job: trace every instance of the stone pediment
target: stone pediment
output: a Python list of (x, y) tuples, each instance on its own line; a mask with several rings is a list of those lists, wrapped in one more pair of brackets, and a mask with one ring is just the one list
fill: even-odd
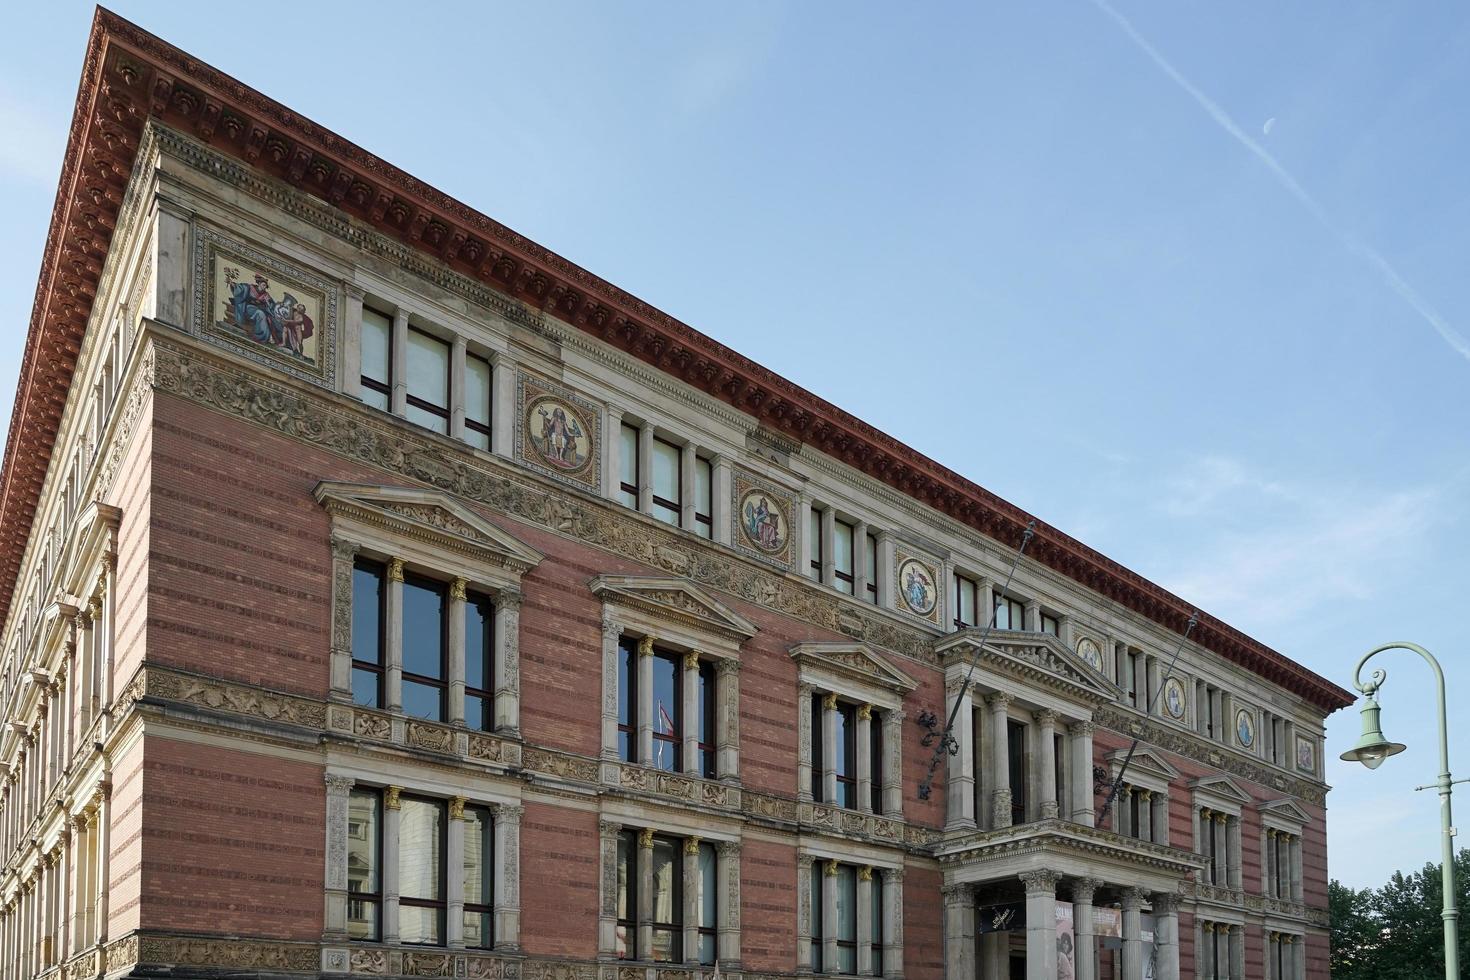
[(1240, 806), (1253, 804), (1253, 798), (1228, 777), (1216, 775), (1197, 778), (1189, 783), (1190, 788), (1200, 795), (1213, 797), (1217, 800)]
[(386, 539), (408, 539), (458, 552), (484, 563), (504, 568), (519, 577), (538, 565), (544, 556), (506, 531), (485, 520), (447, 494), (432, 490), (323, 481), (315, 487), (314, 496), (335, 521), (359, 525)]
[(1264, 816), (1274, 816), (1285, 822), (1297, 825), (1304, 825), (1310, 822), (1310, 816), (1298, 805), (1292, 800), (1284, 798), (1259, 804), (1256, 809)]
[(918, 683), (907, 674), (895, 667), (865, 643), (844, 642), (810, 642), (797, 644), (790, 648), (790, 656), (802, 665), (823, 667), (867, 684), (876, 684), (901, 694), (914, 690)]
[[(1134, 750), (1132, 758), (1128, 763), (1129, 772), (1140, 772), (1154, 777), (1162, 781), (1167, 782), (1180, 777), (1180, 772), (1157, 754), (1142, 748)], [(1106, 760), (1114, 766), (1121, 766), (1128, 757), (1128, 749), (1118, 749), (1106, 754)]]
[(638, 610), (661, 620), (676, 622), (699, 631), (713, 634), (740, 643), (754, 636), (758, 627), (716, 599), (709, 593), (687, 578), (610, 575), (599, 575), (589, 582), (589, 589), (604, 602)]
[(1061, 691), (1069, 696), (1095, 705), (1117, 700), (1121, 691), (1111, 680), (1088, 664), (1050, 634), (991, 629), (987, 637), (984, 628), (971, 628), (949, 634), (935, 641), (933, 650), (943, 665), (969, 662), (977, 650), (981, 650), (980, 663), (989, 668), (1015, 677), (1023, 683), (1038, 683)]

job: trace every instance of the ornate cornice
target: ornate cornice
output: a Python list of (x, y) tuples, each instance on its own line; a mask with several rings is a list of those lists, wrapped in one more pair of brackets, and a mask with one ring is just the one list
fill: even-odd
[(1057, 818), (1052, 818), (989, 831), (978, 831), (947, 836), (936, 848), (936, 855), (942, 865), (964, 865), (988, 862), (1019, 853), (1070, 853), (1146, 867), (1184, 878), (1203, 867), (1203, 859), (1193, 852), (1119, 835), (1102, 828), (1090, 827)]
[[(110, 12), (99, 9), (94, 20), (37, 291), (0, 486), (0, 524), (10, 536), (0, 550), (0, 616), (7, 610), (76, 359), (144, 125), (152, 118), (189, 133), (267, 176), (323, 200), (344, 214), (395, 239), (445, 270), (477, 280), (510, 297), (525, 310), (543, 311), (744, 413), (777, 435), (825, 454), (1009, 547), (1017, 547), (1028, 522), (1037, 527), (1028, 557), (1172, 630), (1181, 631), (1194, 611), (1190, 604), (830, 403)], [(1193, 637), (1202, 645), (1330, 711), (1351, 703), (1348, 692), (1214, 618), (1202, 614)]]

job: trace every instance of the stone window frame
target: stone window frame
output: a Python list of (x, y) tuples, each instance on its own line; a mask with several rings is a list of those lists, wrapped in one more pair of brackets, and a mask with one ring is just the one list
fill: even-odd
[[(608, 963), (653, 964), (650, 959), (622, 960), (616, 959), (617, 899), (617, 850), (619, 835), (624, 831), (637, 831), (639, 847), (651, 849), (653, 836), (682, 839), (686, 857), (702, 843), (713, 844), (717, 855), (716, 886), (716, 960), (720, 971), (739, 971), (741, 950), (741, 838), (738, 825), (728, 829), (705, 821), (678, 822), (664, 815), (640, 810), (627, 813), (604, 813), (599, 820), (599, 852), (600, 860), (597, 958)], [(669, 968), (711, 969), (698, 963), (698, 925), (697, 888), (691, 887), (698, 872), (697, 862), (683, 861), (681, 924), (683, 935), (683, 962), (662, 964)], [(651, 902), (652, 862), (640, 859), (639, 906), (634, 915), (641, 933), (635, 945), (641, 954), (649, 951), (652, 923), (643, 905), (646, 896)]]
[[(647, 762), (622, 760), (618, 751), (618, 663), (620, 643), (625, 635), (638, 638), (639, 701), (639, 759), (648, 757), (652, 740), (652, 656), (655, 646), (688, 659), (713, 662), (716, 669), (716, 722), (715, 779), (728, 784), (739, 785), (740, 705), (739, 671), (742, 645), (757, 633), (757, 628), (686, 578), (613, 575), (598, 575), (588, 583), (590, 591), (602, 601), (603, 643), (601, 781), (620, 786), (623, 766), (651, 768)], [(697, 754), (698, 734), (694, 725), (684, 725), (680, 768), (669, 775), (690, 779), (704, 779), (688, 769), (688, 761)], [(696, 717), (694, 670), (684, 670), (681, 695), (686, 719)]]
[[(811, 950), (811, 876), (814, 863), (823, 862), (825, 868), (843, 864), (858, 867), (856, 974), (840, 974), (836, 969), (835, 936), (826, 938), (821, 975), (871, 977), (871, 889), (863, 887), (876, 873), (882, 876), (883, 915), (884, 934), (888, 941), (883, 944), (883, 977), (894, 980), (904, 976), (903, 903), (904, 862), (902, 853), (888, 853), (813, 839), (800, 842), (797, 848), (797, 912), (796, 969), (798, 973), (813, 973)], [(823, 887), (824, 923), (835, 916), (836, 889)]]
[(448, 583), (448, 694), (443, 724), (464, 727), (466, 598), (469, 590), (488, 596), (494, 605), (494, 733), (503, 737), (520, 737), (519, 624), (522, 577), (537, 566), (544, 556), (442, 492), (407, 488), (322, 482), (313, 493), (329, 515), (332, 562), (332, 616), (330, 666), (330, 699), (351, 705), (353, 568), (359, 554), (385, 564), (385, 641), (383, 711), (402, 716), (402, 586), (405, 569)]
[[(1195, 853), (1203, 855), (1203, 825), (1206, 817), (1225, 827), (1226, 856), (1224, 881), (1213, 886), (1239, 891), (1243, 890), (1243, 865), (1242, 810), (1253, 801), (1234, 781), (1224, 776), (1215, 775), (1197, 778), (1189, 783), (1191, 794), (1191, 816)], [(1199, 883), (1205, 883), (1205, 872), (1202, 868), (1197, 874)]]
[[(1196, 970), (1195, 975), (1199, 980), (1246, 980), (1245, 965), (1245, 916), (1239, 911), (1211, 907), (1206, 911), (1199, 911), (1195, 917), (1194, 930)], [(1216, 946), (1216, 963), (1208, 963), (1199, 954), (1203, 946), (1203, 935), (1206, 931), (1225, 932), (1227, 936), (1226, 942)]]
[[(652, 469), (653, 441), (657, 439), (678, 448), (680, 457), (679, 468), (681, 491), (679, 524), (671, 524), (660, 520), (661, 526), (686, 531), (706, 541), (727, 545), (731, 544), (730, 498), (734, 463), (732, 455), (652, 415), (645, 408), (630, 409), (608, 401), (604, 406), (605, 426), (603, 437), (603, 496), (623, 508), (621, 474), (622, 428), (627, 425), (638, 432), (635, 464), (637, 505), (630, 509), (656, 520), (653, 514)], [(710, 537), (698, 532), (698, 503), (694, 492), (696, 463), (700, 459), (710, 466)]]
[[(1113, 831), (1118, 834), (1165, 845), (1170, 845), (1169, 826), (1170, 785), (1172, 780), (1180, 778), (1181, 773), (1162, 758), (1151, 751), (1141, 749), (1134, 752), (1110, 817)], [(1149, 837), (1139, 838), (1131, 826), (1131, 803), (1125, 803), (1125, 798), (1136, 792), (1144, 793), (1149, 803)], [(1127, 750), (1121, 749), (1108, 753), (1105, 758), (1109, 765), (1110, 781), (1116, 782), (1128, 755)]]
[[(866, 644), (850, 642), (812, 642), (793, 645), (788, 652), (797, 665), (798, 754), (797, 775), (797, 800), (835, 807), (835, 771), (824, 771), (824, 800), (815, 800), (812, 795), (813, 737), (812, 696), (819, 690), (858, 703), (855, 760), (858, 805), (855, 812), (871, 813), (872, 799), (870, 765), (872, 729), (870, 717), (873, 708), (882, 712), (882, 813), (878, 815), (894, 819), (903, 819), (902, 767), (903, 763), (902, 728), (905, 696), (915, 690), (918, 682), (892, 665)], [(836, 708), (834, 700), (824, 713), (824, 746), (832, 747)]]
[[(1306, 980), (1306, 966), (1305, 953), (1306, 937), (1303, 932), (1271, 928), (1269, 921), (1262, 937), (1266, 960), (1266, 973), (1263, 975), (1271, 980)], [(1272, 947), (1281, 943), (1286, 944), (1289, 948), (1283, 959), (1284, 971), (1276, 971)]]
[(519, 797), (449, 788), (443, 785), (405, 779), (395, 782), (381, 773), (329, 765), (326, 774), (324, 941), (360, 944), (347, 936), (348, 885), (347, 878), (347, 842), (350, 794), (356, 787), (380, 792), (380, 923), (378, 945), (398, 945), (398, 846), (397, 833), (398, 799), (402, 794), (445, 801), (447, 815), (445, 861), (446, 919), (445, 942), (443, 949), (466, 949), (463, 934), (464, 881), (462, 872), (464, 849), (464, 807), (471, 804), (492, 810), (494, 946), (474, 948), (503, 953), (520, 952), (520, 828), (525, 809)]
[[(1283, 798), (1255, 805), (1261, 823), (1260, 840), (1261, 893), (1267, 898), (1299, 904), (1304, 903), (1303, 830), (1311, 818), (1291, 799)], [(1272, 860), (1273, 852), (1278, 853), (1283, 843), (1288, 847), (1286, 861), (1288, 876), (1284, 895), (1274, 894), (1279, 866)]]

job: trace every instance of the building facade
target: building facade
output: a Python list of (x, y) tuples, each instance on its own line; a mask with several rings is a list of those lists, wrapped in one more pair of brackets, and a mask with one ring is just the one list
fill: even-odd
[(360, 975), (550, 980), (686, 980), (831, 975), (915, 980), (1327, 978), (1324, 715), (1352, 701), (1341, 689), (754, 363), (113, 15), (100, 11), (90, 40), (6, 452), (0, 511), (4, 731), (0, 731), (0, 973), (5, 977)]

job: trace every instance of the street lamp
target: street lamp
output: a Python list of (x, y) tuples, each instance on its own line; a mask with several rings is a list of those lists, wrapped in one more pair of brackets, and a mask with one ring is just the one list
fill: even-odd
[(1423, 647), (1407, 642), (1394, 642), (1377, 647), (1363, 656), (1355, 668), (1353, 684), (1366, 698), (1361, 710), (1362, 733), (1356, 746), (1340, 755), (1341, 760), (1360, 762), (1370, 769), (1376, 769), (1386, 758), (1404, 751), (1404, 744), (1387, 741), (1381, 729), (1379, 704), (1376, 696), (1387, 676), (1384, 670), (1375, 670), (1366, 684), (1361, 681), (1361, 672), (1367, 661), (1379, 653), (1392, 649), (1404, 649), (1418, 654), (1430, 665), (1436, 678), (1440, 747), (1440, 772), (1435, 785), (1441, 800), (1443, 925), (1445, 953), (1445, 977), (1449, 980), (1461, 980), (1458, 965), (1458, 913), (1455, 893), (1453, 840), (1456, 832), (1452, 821), (1451, 798), (1453, 784), (1449, 768), (1445, 686), (1443, 673), (1437, 660)]

